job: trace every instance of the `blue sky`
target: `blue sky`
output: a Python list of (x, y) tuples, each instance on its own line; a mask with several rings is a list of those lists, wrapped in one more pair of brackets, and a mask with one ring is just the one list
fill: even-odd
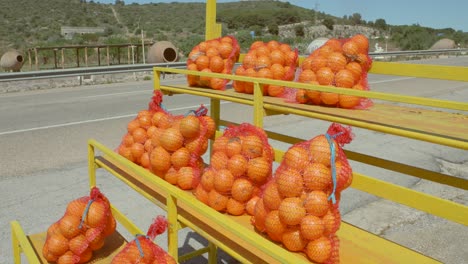
[[(363, 20), (372, 21), (381, 18), (385, 19), (386, 23), (392, 25), (405, 25), (420, 24), (418, 25), (434, 28), (451, 28), (468, 32), (468, 0), (388, 0), (384, 1), (378, 0), (290, 0), (289, 3), (313, 10), (317, 6), (319, 11), (335, 16), (341, 17), (355, 13), (360, 13)], [(167, 0), (124, 0), (125, 4), (138, 3), (181, 2), (206, 2), (199, 0), (187, 0), (181, 1)], [(96, 2), (105, 3), (115, 3), (115, 0), (95, 0)], [(232, 2), (233, 0), (228, 1), (224, 0), (219, 0), (216, 2)]]

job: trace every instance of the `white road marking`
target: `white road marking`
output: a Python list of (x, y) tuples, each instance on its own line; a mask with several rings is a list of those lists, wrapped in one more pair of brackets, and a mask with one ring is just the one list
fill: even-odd
[[(0, 136), (5, 135), (32, 131), (48, 129), (53, 128), (63, 127), (82, 124), (98, 122), (118, 119), (137, 116), (136, 112), (135, 114), (131, 114), (102, 118), (72, 122), (53, 125), (24, 129), (14, 130), (10, 131), (0, 132)], [(179, 107), (179, 108), (168, 109), (169, 112), (171, 112), (188, 109), (195, 109), (199, 107), (199, 105), (194, 105), (196, 106)], [(230, 102), (221, 102), (221, 104), (228, 104), (232, 102)], [(209, 106), (211, 104), (205, 104), (205, 106)]]
[(389, 82), (398, 81), (411, 79), (415, 79), (417, 77), (400, 77), (402, 78), (398, 78), (386, 80), (375, 81), (369, 82), (369, 84), (373, 84), (382, 83)]

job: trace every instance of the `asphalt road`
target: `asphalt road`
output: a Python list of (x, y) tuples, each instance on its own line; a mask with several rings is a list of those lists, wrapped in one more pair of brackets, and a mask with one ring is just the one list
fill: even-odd
[[(126, 124), (133, 119), (138, 111), (146, 108), (152, 93), (152, 81), (131, 81), (125, 83), (48, 89), (46, 82), (42, 90), (0, 94), (0, 189), (0, 263), (12, 263), (9, 222), (18, 219), (27, 233), (41, 232), (62, 215), (66, 205), (70, 200), (87, 194), (87, 139), (94, 138), (111, 148), (117, 147), (126, 129)], [(341, 208), (343, 219), (353, 224), (409, 247), (447, 263), (466, 263), (468, 256), (468, 228), (355, 190), (349, 189), (343, 193)], [(458, 176), (468, 178), (468, 155), (466, 151), (355, 128), (356, 138), (346, 148), (355, 151)], [(461, 82), (422, 79), (397, 76), (369, 75), (371, 90), (468, 102), (468, 84)], [(98, 176), (98, 184), (114, 204), (144, 230), (156, 215), (165, 213), (110, 176), (102, 172)], [(468, 201), (467, 192), (357, 163), (351, 163), (355, 171), (387, 180), (467, 205)], [(291, 115), (266, 116), (265, 127), (270, 130), (308, 139), (325, 132), (330, 123)], [(182, 114), (210, 101), (204, 98), (185, 95), (164, 96), (164, 105), (174, 114)], [(227, 102), (223, 104), (222, 117), (237, 122), (252, 122), (251, 108)], [(187, 251), (207, 242), (189, 230), (185, 230), (179, 245)], [(427, 61), (432, 64), (468, 66), (468, 56)], [(221, 254), (220, 263), (234, 263), (228, 255)], [(167, 243), (162, 235), (157, 241), (164, 247)], [(284, 144), (273, 142), (274, 147), (287, 148)], [(168, 82), (184, 80), (167, 78)], [(200, 263), (200, 258), (191, 263)]]

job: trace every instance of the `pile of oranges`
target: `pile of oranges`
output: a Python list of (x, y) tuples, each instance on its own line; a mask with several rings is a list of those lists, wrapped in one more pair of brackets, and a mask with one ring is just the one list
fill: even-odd
[[(240, 47), (234, 37), (230, 36), (226, 36), (220, 38), (204, 41), (195, 46), (189, 54), (187, 62), (187, 69), (196, 71), (231, 74), (234, 63), (238, 60), (240, 53)], [(229, 81), (225, 79), (199, 76), (193, 75), (188, 75), (187, 79), (189, 86), (206, 87), (218, 90), (224, 90)]]
[(266, 233), (271, 240), (281, 243), (289, 250), (295, 252), (304, 252), (313, 261), (319, 263), (335, 263), (335, 258), (338, 258), (338, 239), (335, 234), (340, 225), (340, 215), (338, 209), (341, 191), (349, 186), (352, 180), (352, 171), (340, 146), (344, 139), (348, 144), (350, 140), (348, 130), (338, 125), (332, 124), (334, 131), (344, 132), (345, 136), (333, 139), (333, 133), (331, 139), (324, 135), (320, 135), (310, 140), (293, 145), (287, 150), (279, 167), (275, 172), (272, 180), (268, 182), (255, 206), (254, 214), (252, 218), (252, 223), (258, 231)]
[(213, 137), (216, 129), (214, 120), (205, 114), (207, 110), (203, 105), (199, 110), (195, 111), (196, 115), (176, 116), (165, 111), (161, 108), (157, 109), (143, 110), (139, 111), (137, 117), (128, 123), (127, 128), (127, 132), (124, 136), (120, 145), (117, 150), (119, 154), (131, 161), (145, 168), (174, 185), (176, 185), (183, 189), (191, 189), (196, 186), (204, 167), (204, 162), (201, 156), (207, 151), (208, 145), (208, 140)]
[[(372, 61), (368, 55), (369, 43), (367, 37), (361, 34), (358, 34), (348, 39), (330, 39), (322, 46), (307, 57), (302, 63), (297, 81), (303, 83), (308, 83), (316, 85), (321, 85), (338, 87), (347, 89), (364, 90), (368, 90), (367, 73), (370, 68)], [(300, 89), (296, 91), (296, 102), (302, 103), (345, 108), (355, 108), (361, 105), (365, 99), (360, 97), (348, 95), (310, 90)]]
[(109, 202), (105, 196), (96, 187), (91, 190), (90, 196), (81, 197), (70, 202), (67, 206), (66, 211), (62, 218), (50, 226), (47, 231), (46, 241), (42, 252), (45, 259), (50, 262), (65, 263), (86, 263), (92, 259), (94, 251), (101, 249), (105, 243), (105, 239), (115, 231), (116, 227), (116, 222), (111, 212)]
[(123, 263), (130, 264), (146, 263), (151, 264), (159, 264), (163, 263), (168, 264), (175, 264), (176, 262), (173, 257), (156, 244), (153, 241), (157, 235), (162, 234), (167, 228), (167, 221), (163, 216), (158, 216), (150, 226), (146, 235), (137, 235), (135, 239), (126, 244), (126, 245), (112, 260), (111, 264), (119, 264)]
[(201, 177), (200, 183), (194, 191), (194, 195), (201, 201), (216, 210), (222, 212), (226, 212), (232, 215), (242, 215), (246, 212), (252, 215), (254, 206), (256, 202), (259, 198), (260, 188), (271, 178), (272, 172), (273, 150), (269, 144), (266, 133), (262, 129), (249, 124), (245, 123), (238, 126), (232, 126), (226, 129), (224, 133), (214, 141), (210, 164)]
[[(279, 80), (291, 81), (294, 79), (296, 68), (298, 64), (298, 49), (292, 50), (290, 45), (273, 40), (266, 43), (261, 41), (255, 41), (251, 46), (248, 52), (243, 58), (242, 65), (235, 69), (235, 75), (243, 76), (263, 78)], [(269, 85), (263, 85), (263, 94), (275, 97), (282, 97), (285, 91), (285, 86)], [(253, 93), (253, 83), (250, 82), (234, 81), (233, 85), (236, 92), (251, 94)]]

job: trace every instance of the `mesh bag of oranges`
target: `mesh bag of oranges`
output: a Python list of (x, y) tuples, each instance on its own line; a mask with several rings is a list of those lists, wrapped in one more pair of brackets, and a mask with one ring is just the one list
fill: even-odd
[(176, 262), (172, 256), (170, 255), (159, 246), (153, 242), (157, 235), (162, 234), (167, 228), (167, 220), (163, 216), (159, 216), (154, 219), (148, 230), (146, 235), (139, 234), (120, 251), (112, 260), (111, 264), (136, 264), (140, 263), (157, 264), (175, 264)]
[[(226, 36), (210, 40), (204, 41), (195, 46), (189, 54), (187, 62), (187, 69), (196, 71), (229, 74), (231, 74), (234, 65), (238, 60), (240, 53), (240, 47), (236, 39), (232, 36)], [(189, 86), (206, 87), (218, 90), (225, 90), (227, 84), (229, 80), (220, 78), (216, 78), (193, 75), (187, 75), (187, 81)]]
[[(372, 63), (372, 59), (368, 54), (369, 44), (368, 40), (363, 34), (357, 34), (350, 38), (346, 39), (330, 39), (322, 46), (305, 58), (300, 67), (297, 79), (298, 82), (329, 86), (339, 87), (344, 89), (369, 90), (367, 75)], [(364, 109), (370, 107), (372, 103), (369, 98), (326, 92), (322, 92), (313, 90), (297, 89), (295, 96), (295, 101), (299, 103), (330, 106), (351, 109)]]
[(207, 167), (202, 175), (200, 183), (194, 191), (194, 195), (201, 201), (218, 211), (227, 213), (233, 215), (241, 215), (246, 212), (252, 215), (255, 202), (259, 199), (260, 188), (271, 178), (272, 174), (273, 148), (268, 144), (268, 139), (266, 134), (262, 129), (247, 123), (244, 123), (237, 126), (230, 126), (224, 131), (223, 135), (215, 139), (213, 146), (209, 167)]
[[(255, 41), (251, 46), (247, 54), (243, 58), (242, 63), (243, 64), (236, 68), (235, 73), (236, 75), (243, 76), (263, 78), (290, 81), (294, 80), (296, 68), (298, 63), (298, 53), (297, 49), (292, 49), (289, 44), (279, 42), (275, 40), (268, 41), (270, 42)], [(265, 85), (262, 86), (264, 96), (265, 95), (276, 97), (284, 97), (287, 90), (284, 86), (270, 85)], [(234, 81), (233, 85), (235, 90), (240, 93), (253, 94), (253, 83), (250, 82)]]
[(116, 227), (116, 222), (111, 212), (108, 199), (101, 193), (97, 187), (92, 188), (89, 196), (85, 196), (74, 200), (68, 204), (64, 215), (56, 222), (48, 228), (45, 242), (42, 253), (45, 259), (50, 262), (65, 263), (85, 263), (91, 260), (93, 256), (93, 252), (102, 248), (105, 243), (105, 239), (115, 231)]
[(352, 178), (352, 170), (342, 149), (343, 144), (351, 142), (352, 137), (350, 129), (337, 124), (332, 124), (326, 134), (317, 136), (307, 141), (300, 142), (291, 146), (284, 155), (283, 159), (273, 177), (266, 185), (255, 207), (252, 223), (257, 230), (264, 233), (272, 240), (280, 243), (289, 250), (295, 252), (304, 252), (312, 262), (323, 263), (338, 263), (339, 240), (335, 234), (339, 228), (341, 220), (339, 209), (340, 192), (351, 184)]
[(196, 186), (201, 172), (204, 167), (204, 162), (202, 156), (206, 151), (208, 147), (208, 140), (213, 137), (216, 129), (214, 121), (211, 117), (206, 115), (208, 110), (202, 105), (199, 109), (188, 112), (186, 115), (173, 115), (164, 109), (162, 103), (162, 93), (154, 90), (154, 94), (147, 110), (143, 110), (138, 113), (137, 117), (128, 123), (127, 128), (127, 132), (124, 136), (120, 145), (117, 149), (118, 153), (135, 163), (149, 170), (156, 175), (175, 185), (183, 189), (191, 189)]

